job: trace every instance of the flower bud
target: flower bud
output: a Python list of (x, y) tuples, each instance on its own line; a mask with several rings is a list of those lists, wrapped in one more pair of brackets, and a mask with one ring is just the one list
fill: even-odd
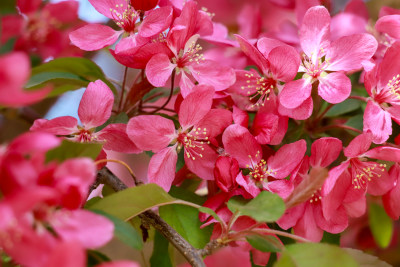
[(154, 9), (157, 5), (159, 1), (160, 0), (130, 0), (131, 5), (135, 10), (140, 11), (146, 11)]
[(239, 172), (239, 168), (237, 160), (233, 158), (226, 156), (221, 156), (217, 159), (216, 164), (214, 170), (214, 175), (216, 183), (224, 192), (228, 192), (234, 189), (238, 186), (236, 182), (236, 177)]

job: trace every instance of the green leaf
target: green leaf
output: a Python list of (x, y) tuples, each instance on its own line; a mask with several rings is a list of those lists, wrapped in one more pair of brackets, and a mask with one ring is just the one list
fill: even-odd
[(93, 159), (96, 159), (100, 152), (101, 152), (102, 146), (101, 144), (93, 143), (80, 143), (74, 142), (67, 140), (63, 140), (61, 145), (51, 150), (46, 153), (46, 162), (51, 162), (49, 161), (55, 160), (59, 162), (62, 162), (66, 160), (71, 158), (84, 157), (88, 157)]
[(281, 254), (281, 258), (277, 261), (274, 267), (344, 267), (357, 267), (358, 265), (356, 261), (344, 250), (339, 247), (333, 245), (320, 243), (299, 243), (286, 246), (286, 250)]
[(106, 83), (115, 94), (116, 90), (113, 84), (107, 80), (101, 68), (92, 61), (86, 58), (70, 57), (65, 58), (58, 58), (38, 66), (32, 69), (32, 75), (26, 86), (28, 88), (37, 88), (52, 84), (53, 89), (49, 96), (55, 96), (65, 92), (67, 90), (72, 90), (87, 86), (89, 82), (98, 80), (99, 79)]
[(265, 252), (279, 252), (281, 251), (281, 247), (283, 246), (278, 239), (273, 236), (267, 235), (259, 236), (261, 235), (252, 235), (246, 237), (247, 242), (254, 248), (260, 251)]
[(99, 126), (96, 128), (96, 132), (99, 131), (103, 129), (110, 124), (120, 123), (127, 124), (127, 123), (129, 120), (129, 118), (126, 113), (122, 112), (117, 115), (111, 116), (103, 125)]
[(176, 166), (176, 172), (180, 170), (185, 164), (184, 155), (184, 151), (183, 148), (180, 152), (179, 154), (178, 152), (178, 158)]
[(143, 243), (141, 235), (139, 234), (133, 226), (116, 217), (99, 210), (94, 210), (92, 211), (103, 216), (107, 218), (114, 223), (114, 235), (121, 241), (126, 244), (135, 249), (140, 250), (143, 248)]
[(230, 199), (227, 204), (230, 211), (234, 213), (237, 212), (241, 215), (249, 216), (256, 220), (260, 222), (273, 222), (279, 219), (283, 214), (285, 210), (285, 205), (282, 199), (276, 194), (266, 191), (262, 191), (257, 197), (246, 203), (242, 198), (235, 197)]
[(87, 262), (88, 267), (90, 267), (98, 265), (105, 262), (109, 262), (111, 261), (109, 257), (108, 257), (104, 254), (98, 251), (92, 250), (87, 250), (87, 258), (88, 264)]
[(334, 117), (345, 114), (358, 109), (359, 107), (360, 109), (360, 100), (352, 99), (348, 99), (346, 100), (333, 106), (325, 115), (325, 117)]
[(15, 42), (16, 42), (16, 38), (10, 38), (7, 42), (1, 45), (0, 48), (0, 54), (5, 54), (11, 52), (13, 50)]
[(170, 258), (168, 249), (169, 245), (169, 244), (168, 240), (163, 237), (159, 232), (155, 232), (154, 241), (154, 247), (152, 255), (150, 259), (150, 266), (153, 267), (171, 267), (173, 266)]
[(103, 211), (120, 219), (126, 221), (152, 208), (164, 205), (173, 204), (176, 200), (156, 184), (147, 184), (133, 187), (112, 194), (98, 201), (88, 208)]
[(365, 253), (362, 251), (354, 249), (348, 248), (343, 248), (346, 252), (352, 256), (357, 262), (359, 267), (391, 267), (391, 265), (381, 260), (377, 257), (376, 256)]
[(180, 187), (172, 186), (169, 192), (170, 195), (178, 199), (184, 200), (190, 202), (200, 205), (201, 205), (206, 201), (206, 197), (197, 195), (193, 192), (192, 192), (187, 189)]
[[(13, 13), (17, 13), (16, 8), (16, 1), (14, 0), (1, 0), (0, 3), (0, 13), (1, 15)], [(2, 28), (1, 26), (0, 24), (0, 28)]]
[(369, 223), (373, 237), (376, 242), (381, 248), (385, 248), (389, 245), (392, 238), (393, 230), (393, 224), (392, 220), (386, 213), (383, 207), (372, 202), (369, 206)]
[(201, 207), (197, 209), (200, 211), (200, 212), (208, 214), (212, 216), (218, 221), (222, 224), (223, 222), (221, 218), (216, 214), (218, 213), (213, 212), (215, 211), (211, 209), (206, 207)]
[[(346, 123), (345, 125), (352, 127), (361, 131), (363, 131), (363, 114), (359, 114), (359, 115), (354, 116), (349, 119)], [(354, 135), (358, 135), (358, 133), (353, 131), (347, 131)]]
[(204, 247), (210, 240), (212, 232), (212, 227), (206, 227), (200, 230), (200, 227), (203, 223), (199, 219), (199, 213), (198, 209), (189, 206), (177, 205), (170, 205), (168, 206), (164, 206), (159, 208), (159, 212), (160, 216), (190, 243), (194, 247), (199, 249)]

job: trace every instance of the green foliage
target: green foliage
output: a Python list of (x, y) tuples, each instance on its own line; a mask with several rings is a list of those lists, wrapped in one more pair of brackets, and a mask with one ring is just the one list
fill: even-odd
[(150, 266), (153, 267), (171, 267), (173, 266), (170, 258), (168, 249), (169, 245), (169, 244), (168, 240), (163, 237), (159, 232), (155, 232), (154, 241), (154, 247), (152, 255), (150, 259)]
[(252, 235), (246, 237), (247, 242), (254, 248), (260, 251), (265, 252), (280, 252), (283, 245), (280, 243), (278, 239), (273, 236), (269, 235)]
[(357, 262), (359, 267), (392, 267), (389, 264), (381, 260), (377, 257), (363, 252), (359, 250), (348, 248), (343, 248), (348, 254), (352, 256), (353, 259)]
[(96, 159), (100, 152), (101, 152), (102, 146), (101, 144), (93, 143), (80, 143), (74, 142), (67, 140), (63, 140), (60, 146), (48, 151), (46, 154), (46, 162), (49, 162), (55, 160), (59, 162), (62, 162), (66, 160), (71, 158), (84, 157), (88, 157), (93, 159)]
[(133, 226), (128, 223), (125, 222), (114, 216), (108, 214), (102, 211), (98, 211), (94, 210), (92, 211), (103, 216), (107, 218), (114, 223), (114, 236), (115, 236), (121, 241), (126, 244), (135, 249), (140, 250), (143, 248), (143, 243), (142, 238), (141, 236)]
[(282, 254), (280, 259), (275, 263), (274, 267), (322, 267), (320, 266), (329, 267), (357, 267), (358, 265), (351, 255), (344, 250), (339, 247), (327, 244), (319, 243), (299, 243), (286, 246), (286, 248)]
[(389, 245), (392, 238), (393, 230), (393, 223), (390, 217), (386, 213), (383, 207), (379, 205), (374, 203), (369, 203), (369, 223), (372, 234), (376, 242), (381, 248), (385, 248)]
[[(352, 127), (361, 131), (363, 130), (363, 114), (359, 114), (359, 115), (354, 116), (349, 119), (346, 123), (345, 125)], [(358, 135), (358, 133), (353, 131), (347, 131), (350, 133), (354, 135)]]
[(98, 251), (92, 250), (87, 250), (87, 266), (90, 267), (95, 266), (102, 263), (111, 261), (109, 257), (108, 257), (104, 254)]
[(247, 202), (243, 198), (235, 197), (230, 199), (227, 205), (230, 211), (234, 213), (238, 212), (240, 216), (241, 215), (249, 216), (256, 220), (260, 222), (273, 222), (279, 219), (283, 214), (285, 210), (285, 205), (282, 199), (277, 195), (267, 191), (262, 191), (257, 197)]
[(91, 82), (99, 79), (106, 83), (115, 94), (116, 90), (113, 84), (107, 80), (101, 68), (89, 59), (74, 57), (67, 57), (63, 58), (58, 58), (38, 66), (32, 69), (32, 75), (25, 88), (39, 88), (51, 84), (54, 88), (48, 97), (56, 96), (70, 90), (73, 90), (85, 87)]
[(96, 132), (101, 130), (103, 129), (110, 124), (121, 123), (126, 124), (129, 120), (129, 116), (128, 118), (127, 114), (122, 112), (117, 115), (111, 116), (103, 125), (99, 126), (96, 128)]
[(348, 99), (344, 101), (333, 106), (325, 115), (325, 117), (336, 117), (350, 112), (358, 109), (359, 107), (360, 109), (360, 100), (352, 99)]
[(120, 219), (126, 221), (154, 207), (170, 204), (173, 204), (176, 199), (166, 193), (162, 188), (155, 184), (147, 184), (129, 188), (128, 189), (109, 195), (98, 201), (88, 208), (103, 211)]
[(159, 212), (160, 216), (180, 234), (184, 238), (194, 247), (199, 249), (204, 247), (210, 240), (212, 232), (212, 226), (210, 226), (200, 229), (200, 227), (202, 224), (199, 219), (199, 213), (198, 209), (189, 206), (179, 205), (170, 205), (166, 206), (159, 207)]

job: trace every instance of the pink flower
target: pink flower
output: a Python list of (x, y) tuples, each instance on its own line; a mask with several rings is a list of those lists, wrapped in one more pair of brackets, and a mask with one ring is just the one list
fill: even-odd
[(400, 215), (400, 183), (399, 178), (400, 180), (400, 167), (398, 163), (396, 163), (390, 168), (389, 172), (389, 176), (393, 178), (394, 182), (394, 186), (392, 189), (382, 196), (382, 199), (384, 207), (388, 215), (394, 220), (398, 220), (398, 219)]
[(291, 174), (302, 159), (306, 149), (306, 144), (304, 140), (300, 140), (296, 142), (282, 146), (274, 155), (269, 157), (267, 161), (263, 159), (263, 154), (262, 149), (254, 137), (247, 129), (239, 125), (230, 125), (224, 132), (222, 138), (225, 150), (229, 155), (237, 160), (240, 168), (249, 170), (250, 172), (247, 178), (248, 182), (244, 181), (238, 183), (243, 186), (257, 187), (261, 187), (269, 191), (276, 193), (282, 197), (289, 195), (293, 189), (293, 185), (288, 181), (284, 179)]
[(70, 55), (81, 55), (80, 51), (70, 45), (68, 37), (69, 31), (78, 24), (78, 9), (79, 3), (76, 1), (62, 1), (58, 3), (47, 3), (41, 8), (42, 1), (32, 0), (18, 0), (17, 5), (21, 15), (9, 15), (2, 17), (1, 43), (3, 43), (15, 36), (17, 39), (13, 50), (31, 52), (39, 55), (43, 60), (52, 57), (56, 57)]
[[(99, 50), (116, 42), (123, 33), (128, 36), (123, 38), (116, 46), (117, 52), (139, 47), (149, 42), (151, 38), (159, 34), (165, 30), (170, 26), (172, 19), (172, 7), (164, 7), (148, 11), (145, 13), (140, 13), (124, 0), (106, 1), (108, 0), (89, 0), (98, 12), (113, 20), (122, 30), (116, 31), (107, 26), (98, 24), (89, 24), (71, 33), (70, 36), (71, 42), (83, 50), (90, 51)], [(144, 15), (143, 20), (138, 27), (137, 20)]]
[(100, 131), (96, 132), (96, 127), (100, 126), (106, 122), (111, 115), (112, 108), (114, 103), (114, 97), (112, 92), (106, 84), (100, 80), (90, 83), (83, 95), (78, 109), (78, 113), (82, 126), (78, 125), (78, 122), (76, 118), (69, 116), (58, 117), (50, 120), (42, 119), (36, 120), (30, 130), (33, 131), (42, 131), (66, 137), (79, 142), (99, 142), (104, 143), (104, 149), (108, 150), (112, 150), (125, 153), (138, 153), (141, 151), (130, 140), (126, 134), (126, 124), (118, 123), (114, 124), (110, 124)]
[[(300, 30), (300, 43), (304, 53), (300, 68), (300, 72), (304, 72), (302, 79), (297, 80), (287, 83), (280, 95), (280, 102), (286, 109), (294, 109), (299, 107), (307, 101), (311, 96), (312, 83), (319, 81), (318, 90), (318, 94), (327, 102), (335, 104), (343, 101), (350, 95), (351, 87), (350, 79), (342, 72), (347, 72), (361, 69), (363, 62), (370, 59), (377, 49), (377, 42), (374, 37), (368, 34), (356, 34), (342, 37), (332, 42), (330, 40), (330, 16), (326, 8), (320, 6), (309, 8), (305, 15)], [(312, 105), (308, 105), (308, 109), (312, 109)]]
[(400, 118), (400, 64), (397, 63), (400, 58), (400, 42), (395, 42), (387, 51), (380, 64), (365, 74), (365, 86), (367, 91), (370, 96), (364, 114), (364, 124), (363, 131), (372, 134), (374, 143), (381, 144), (385, 142), (392, 133), (392, 123), (391, 118), (399, 122)]
[(158, 184), (168, 191), (174, 179), (178, 154), (177, 153), (183, 149), (184, 153), (185, 162), (189, 170), (204, 179), (210, 180), (214, 179), (213, 174), (214, 165), (218, 155), (209, 145), (217, 135), (219, 135), (231, 122), (232, 118), (231, 111), (220, 109), (211, 109), (214, 90), (208, 86), (197, 86), (181, 103), (179, 111), (179, 121), (180, 127), (176, 131), (173, 121), (167, 119), (159, 116), (151, 115), (143, 115), (132, 118), (128, 123), (127, 130), (127, 134), (138, 147), (143, 150), (151, 150), (156, 153), (151, 159), (148, 171), (148, 182)]
[(162, 51), (151, 58), (146, 66), (146, 75), (150, 83), (157, 87), (161, 87), (165, 85), (174, 70), (180, 80), (179, 84), (182, 96), (185, 97), (189, 94), (194, 86), (194, 81), (204, 84), (213, 86), (217, 92), (223, 90), (234, 84), (235, 76), (233, 70), (228, 67), (220, 65), (215, 61), (204, 59), (203, 55), (199, 53), (202, 47), (196, 43), (200, 35), (209, 34), (212, 30), (212, 26), (211, 21), (208, 16), (197, 10), (197, 3), (193, 1), (188, 1), (185, 5), (180, 16), (174, 22), (173, 26), (167, 34), (166, 43), (170, 51)]
[(51, 88), (45, 88), (33, 91), (24, 91), (23, 87), (29, 78), (30, 74), (30, 62), (28, 57), (23, 52), (12, 52), (14, 53), (7, 54), (0, 57), (0, 63), (2, 67), (0, 70), (0, 105), (14, 107), (18, 107), (32, 104), (41, 100), (50, 92)]

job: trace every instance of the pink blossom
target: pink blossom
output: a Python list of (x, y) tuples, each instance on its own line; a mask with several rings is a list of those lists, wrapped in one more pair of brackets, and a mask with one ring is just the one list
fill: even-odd
[(51, 88), (47, 87), (39, 90), (31, 91), (26, 91), (22, 88), (29, 78), (30, 74), (30, 66), (29, 59), (23, 52), (12, 52), (12, 53), (4, 55), (0, 57), (0, 65), (5, 67), (0, 68), (0, 104), (5, 106), (18, 107), (32, 104), (41, 100), (50, 92)]
[(194, 90), (182, 101), (179, 111), (179, 120), (180, 128), (176, 131), (173, 121), (167, 119), (156, 115), (143, 115), (132, 118), (128, 123), (127, 130), (127, 134), (138, 147), (143, 150), (151, 150), (156, 153), (152, 158), (149, 165), (148, 174), (148, 181), (156, 183), (168, 191), (175, 176), (176, 164), (179, 151), (184, 150), (185, 163), (190, 170), (201, 178), (209, 180), (214, 179), (213, 174), (214, 165), (218, 155), (209, 145), (217, 135), (219, 135), (231, 122), (232, 116), (230, 111), (221, 109), (211, 109), (214, 92), (213, 88), (209, 86), (196, 86)]
[(330, 24), (331, 18), (325, 7), (317, 6), (309, 9), (305, 15), (300, 30), (300, 43), (304, 53), (300, 68), (300, 72), (304, 72), (302, 79), (287, 83), (280, 95), (280, 102), (285, 108), (292, 109), (297, 108), (310, 98), (312, 86), (314, 82), (319, 81), (318, 90), (318, 94), (326, 101), (334, 104), (342, 102), (350, 95), (351, 87), (351, 83), (348, 77), (343, 73), (360, 69), (363, 62), (370, 59), (377, 49), (377, 41), (370, 34), (356, 34), (342, 37), (332, 42), (330, 40)]
[(96, 127), (100, 126), (106, 122), (110, 117), (114, 101), (114, 97), (112, 92), (106, 84), (100, 80), (90, 83), (83, 95), (78, 109), (78, 113), (82, 126), (78, 125), (78, 122), (76, 118), (69, 116), (58, 117), (50, 120), (42, 119), (36, 120), (30, 130), (33, 131), (43, 131), (57, 135), (64, 136), (78, 142), (97, 142), (104, 143), (104, 149), (127, 153), (139, 153), (140, 151), (132, 141), (126, 136), (126, 124), (118, 123), (108, 125), (100, 131), (96, 132)]
[(399, 208), (400, 200), (400, 180), (399, 182), (400, 174), (400, 168), (398, 163), (396, 163), (390, 168), (389, 172), (389, 176), (393, 178), (394, 182), (394, 186), (392, 189), (382, 196), (382, 199), (384, 207), (388, 215), (394, 220), (398, 220), (398, 219), (400, 215), (400, 206)]

